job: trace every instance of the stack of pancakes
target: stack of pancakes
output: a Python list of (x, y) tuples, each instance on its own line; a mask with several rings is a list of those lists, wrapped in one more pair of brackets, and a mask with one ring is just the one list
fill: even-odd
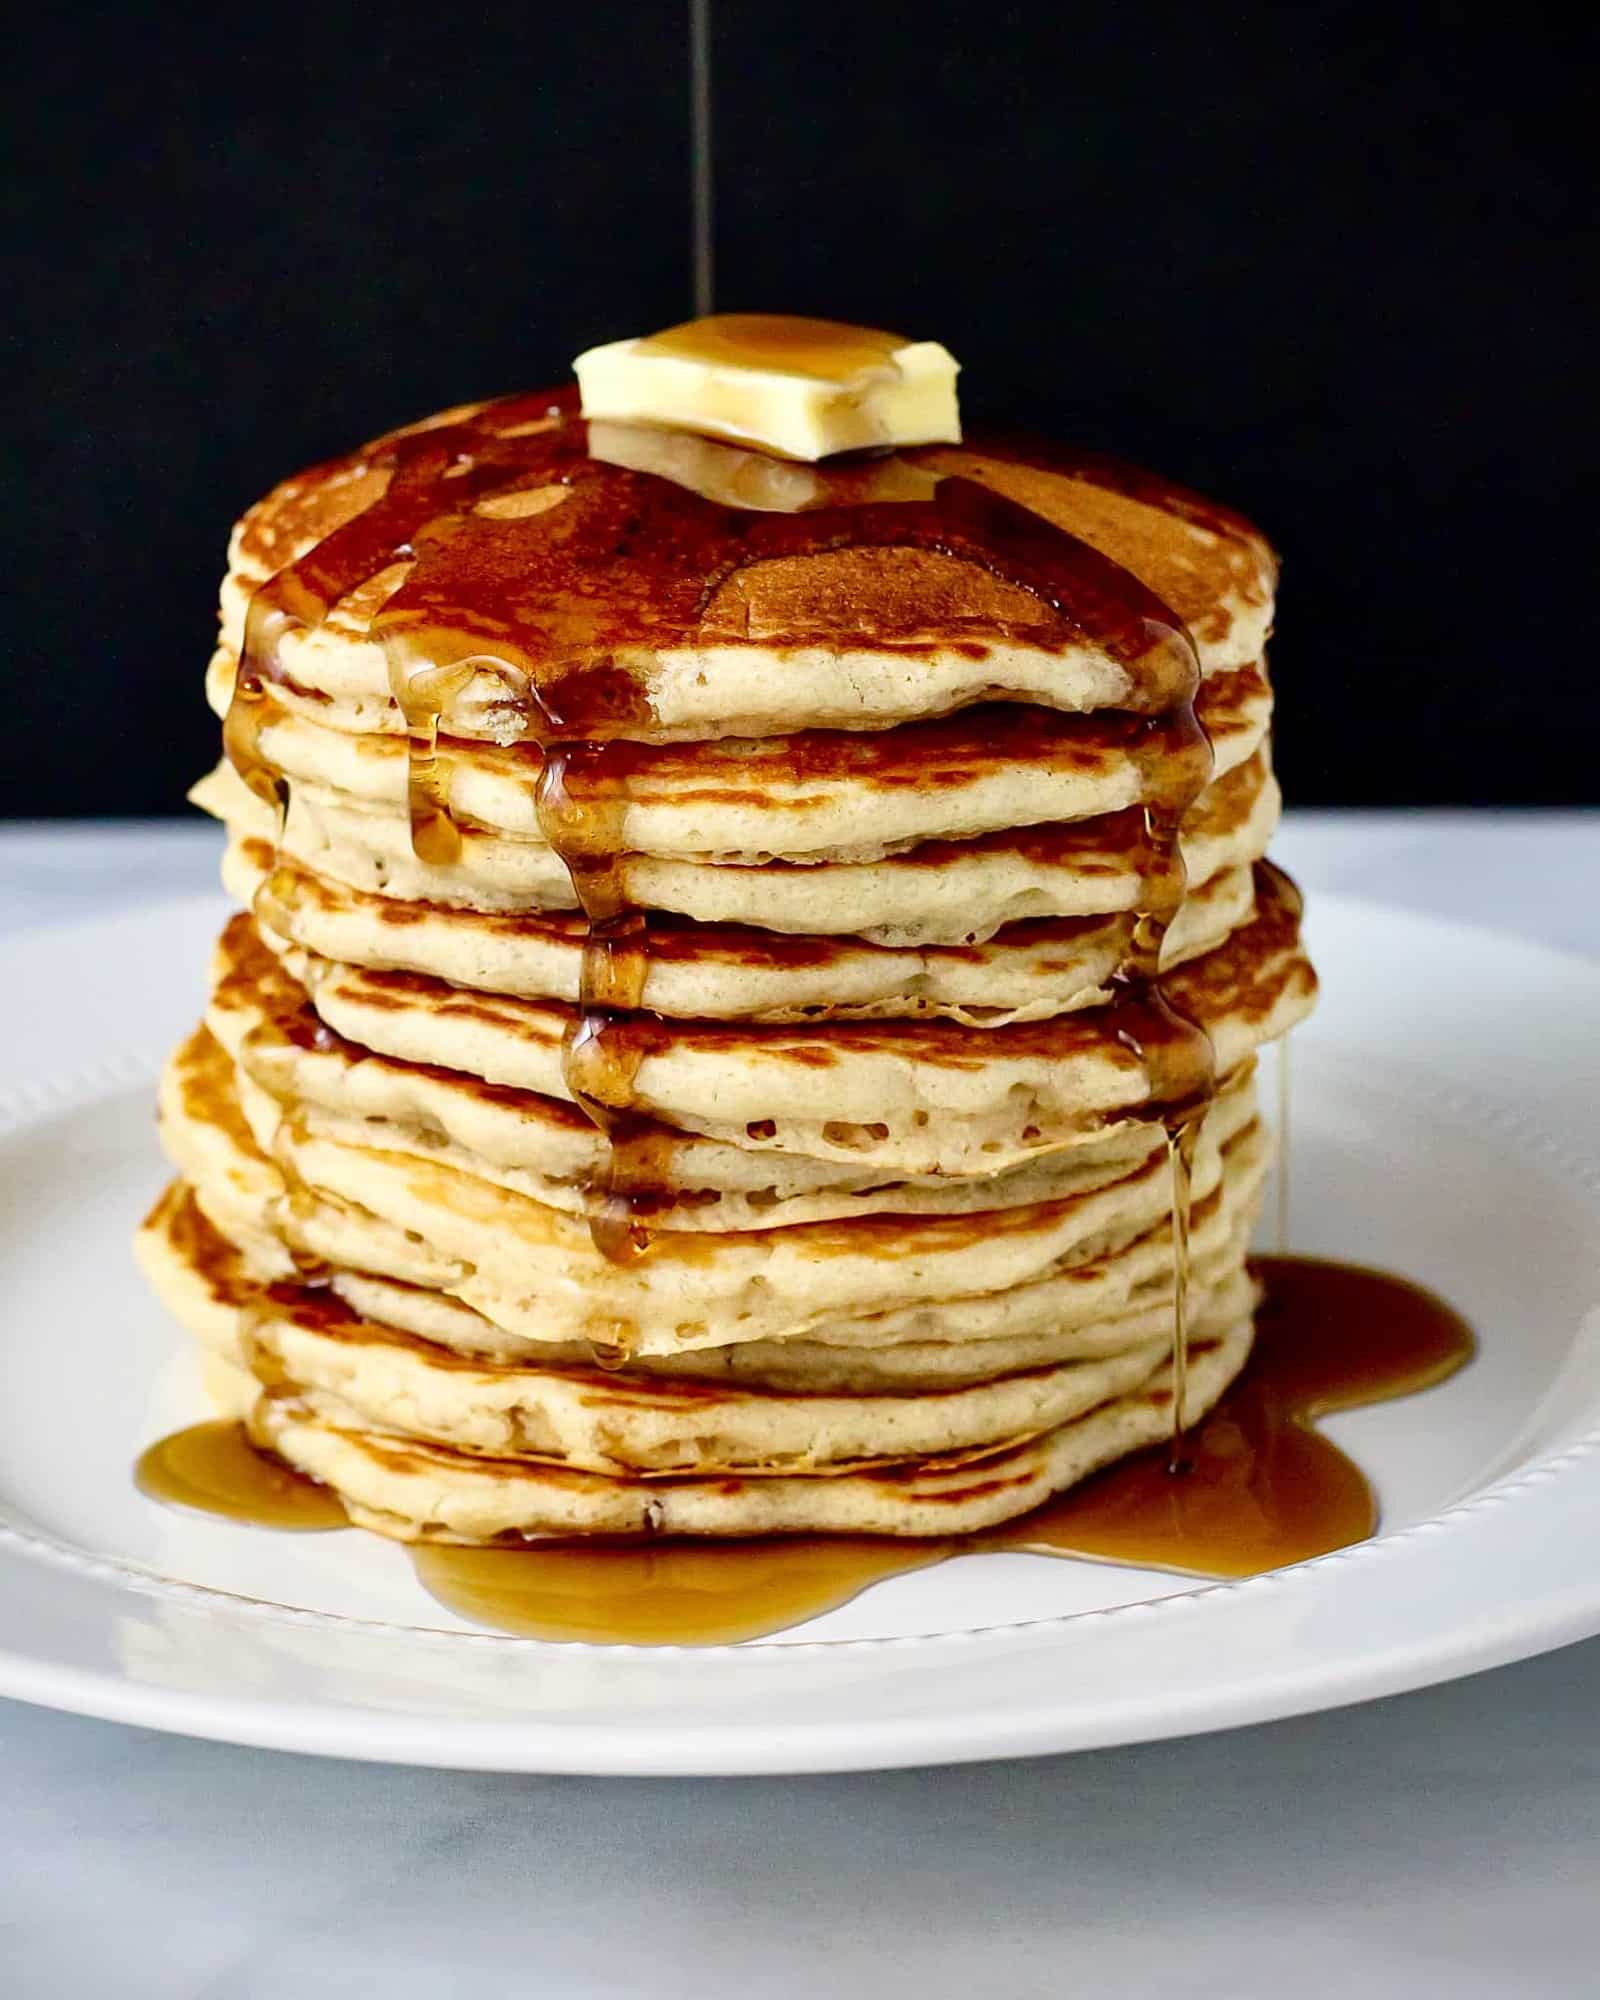
[[(194, 794), (229, 830), (224, 879), (243, 906), (218, 942), (210, 1009), (163, 1079), (162, 1137), (180, 1174), (140, 1233), (152, 1281), (214, 1356), (217, 1391), (261, 1445), (338, 1491), (355, 1521), (396, 1536), (472, 1542), (540, 1535), (845, 1531), (923, 1535), (993, 1525), (1205, 1412), (1246, 1361), (1255, 1297), (1244, 1256), (1271, 1150), (1255, 1104), (1255, 1054), (1306, 1014), (1315, 992), (1292, 887), (1262, 859), (1280, 806), (1268, 756), (1272, 553), (1240, 518), (1128, 469), (1027, 444), (929, 448), (813, 469), (687, 436), (583, 423), (566, 397), (541, 396), (454, 411), (278, 487), (236, 530), (209, 687), (230, 754)], [(1176, 1338), (1177, 1246), (1189, 1222), (1186, 1320)]]

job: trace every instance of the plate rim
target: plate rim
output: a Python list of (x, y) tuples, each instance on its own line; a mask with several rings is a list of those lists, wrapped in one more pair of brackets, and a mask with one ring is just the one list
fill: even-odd
[[(1487, 1636), (1454, 1626), (1378, 1655), (1368, 1650), (1334, 1668), (1319, 1660), (1263, 1689), (1250, 1679), (1189, 1693), (1181, 1705), (1166, 1700), (1165, 1690), (1099, 1706), (1091, 1721), (1046, 1701), (986, 1711), (964, 1737), (951, 1737), (949, 1719), (940, 1715), (802, 1722), (768, 1716), (749, 1721), (589, 1723), (540, 1715), (470, 1720), (313, 1701), (203, 1693), (35, 1659), (0, 1646), (0, 1695), (59, 1710), (197, 1738), (319, 1756), (421, 1767), (575, 1776), (770, 1776), (918, 1767), (1062, 1753), (1209, 1733), (1350, 1706), (1510, 1664), (1600, 1633), (1600, 1602), (1592, 1585), (1576, 1601), (1553, 1591)], [(1339, 1563), (1347, 1549), (1283, 1570), (1198, 1592), (977, 1633), (841, 1642), (891, 1651), (950, 1649), (983, 1637), (1061, 1636), (1040, 1627), (1088, 1625), (1127, 1613), (1168, 1619), (1242, 1586), (1277, 1583), (1282, 1593)], [(1483, 1503), (1531, 1497), (1525, 1489), (1578, 1484), (1589, 1512), (1600, 1502), (1600, 1437), (1591, 1436), (1517, 1477), (1515, 1493), (1492, 1487), (1448, 1512), (1474, 1511)], [(497, 1644), (549, 1651), (574, 1649), (503, 1637), (396, 1627), (412, 1642)], [(1446, 1523), (1443, 1515), (1358, 1548), (1389, 1550)], [(830, 1641), (763, 1650), (772, 1659), (815, 1652)], [(648, 1649), (695, 1663), (710, 1649)], [(279, 1619), (320, 1616), (279, 1611)]]

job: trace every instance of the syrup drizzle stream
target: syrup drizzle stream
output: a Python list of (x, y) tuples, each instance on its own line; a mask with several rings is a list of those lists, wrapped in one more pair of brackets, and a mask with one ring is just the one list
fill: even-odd
[(689, 43), (691, 154), (691, 239), (693, 311), (698, 318), (714, 311), (714, 188), (712, 134), (711, 0), (689, 0)]
[(1289, 1242), (1291, 1181), (1290, 1176), (1290, 1095), (1291, 1075), (1290, 1036), (1279, 1037), (1276, 1047), (1277, 1115), (1275, 1178), (1275, 1248), (1280, 1257), (1287, 1255)]
[(1188, 1382), (1189, 1334), (1190, 1235), (1192, 1174), (1202, 1115), (1197, 1113), (1168, 1126), (1167, 1145), (1172, 1186), (1171, 1221), (1173, 1267), (1171, 1392), (1172, 1406), (1172, 1434), (1169, 1442), (1168, 1471), (1177, 1476), (1190, 1470), (1184, 1447), (1189, 1405)]
[(1138, 755), (1145, 789), (1143, 891), (1132, 925), (1130, 947), (1114, 979), (1124, 996), (1117, 1006), (1118, 1036), (1145, 1070), (1149, 1102), (1164, 1125), (1171, 1181), (1170, 1232), (1172, 1251), (1171, 1431), (1167, 1471), (1177, 1477), (1190, 1469), (1185, 1443), (1188, 1403), (1188, 1303), (1192, 1173), (1200, 1131), (1216, 1087), (1214, 1051), (1204, 1028), (1174, 1007), (1161, 985), (1161, 958), (1168, 930), (1183, 902), (1188, 882), (1180, 839), (1184, 820), (1210, 779), (1215, 757), (1191, 698), (1177, 707), (1163, 732), (1147, 724)]
[[(645, 1052), (644, 1041), (629, 1033), (629, 1023), (642, 1006), (649, 968), (645, 915), (629, 906), (626, 895), (624, 827), (628, 798), (618, 758), (610, 745), (581, 742), (548, 745), (536, 794), (540, 831), (564, 863), (587, 922), (580, 967), (579, 1005), (563, 1039), (562, 1068), (569, 1093), (595, 1126), (603, 1145), (602, 1163), (590, 1190), (590, 1231), (596, 1249), (613, 1264), (626, 1264), (648, 1251), (650, 1238), (638, 1204), (647, 1186), (650, 1126), (635, 1107), (635, 1085)], [(589, 1337), (592, 1357), (604, 1369), (622, 1368), (632, 1358), (638, 1331), (630, 1319), (613, 1313), (597, 1322)]]

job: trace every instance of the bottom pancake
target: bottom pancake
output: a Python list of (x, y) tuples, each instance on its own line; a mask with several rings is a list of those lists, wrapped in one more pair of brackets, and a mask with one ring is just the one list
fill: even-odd
[[(401, 1538), (474, 1543), (571, 1534), (732, 1536), (810, 1532), (929, 1536), (981, 1530), (1020, 1515), (1116, 1458), (1160, 1440), (1172, 1425), (1170, 1357), (1163, 1342), (1140, 1342), (1107, 1361), (1013, 1377), (967, 1393), (979, 1421), (952, 1396), (906, 1396), (895, 1432), (913, 1449), (874, 1463), (837, 1456), (809, 1471), (769, 1454), (761, 1464), (689, 1472), (613, 1466), (594, 1447), (607, 1403), (633, 1405), (621, 1434), (670, 1443), (688, 1418), (702, 1440), (714, 1437), (718, 1401), (734, 1406), (749, 1433), (752, 1404), (765, 1407), (772, 1436), (831, 1438), (841, 1448), (883, 1433), (892, 1398), (861, 1398), (851, 1423), (852, 1399), (782, 1395), (721, 1397), (704, 1386), (601, 1377), (596, 1371), (468, 1370), (479, 1384), (522, 1379), (547, 1417), (567, 1402), (567, 1434), (517, 1439), (524, 1447), (579, 1440), (578, 1451), (494, 1453), (373, 1424), (326, 1386), (307, 1386), (284, 1372), (283, 1320), (316, 1336), (353, 1319), (330, 1295), (251, 1280), (244, 1262), (177, 1183), (162, 1199), (140, 1236), (141, 1261), (164, 1300), (217, 1358), (213, 1373), (229, 1408), (244, 1408), (255, 1441), (337, 1492), (356, 1523)], [(1238, 1274), (1214, 1293), (1195, 1324), (1184, 1418), (1198, 1421), (1237, 1375), (1249, 1352), (1254, 1288)], [(428, 1344), (386, 1328), (369, 1327), (367, 1339), (390, 1342), (414, 1364)], [(460, 1359), (435, 1349), (421, 1365), (461, 1368)], [(423, 1429), (427, 1406), (414, 1399), (413, 1420)]]
[[(976, 1461), (869, 1469), (824, 1478), (723, 1476), (625, 1480), (522, 1461), (485, 1459), (370, 1433), (343, 1430), (318, 1420), (292, 1399), (263, 1397), (248, 1419), (252, 1437), (298, 1470), (335, 1490), (356, 1524), (402, 1540), (478, 1543), (570, 1534), (737, 1536), (814, 1533), (928, 1537), (974, 1532), (1013, 1519), (1123, 1456), (1161, 1441), (1171, 1431), (1172, 1415), (1164, 1368), (1150, 1383), (1055, 1429)], [(1238, 1375), (1248, 1357), (1253, 1332), (1248, 1315), (1220, 1339), (1192, 1351), (1184, 1421), (1198, 1423)]]

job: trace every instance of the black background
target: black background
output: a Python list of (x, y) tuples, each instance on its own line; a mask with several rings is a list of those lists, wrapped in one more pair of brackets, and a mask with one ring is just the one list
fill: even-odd
[[(822, 313), (941, 338), (964, 360), (964, 409), (1144, 459), (1255, 514), (1287, 556), (1277, 646), (1280, 766), (1301, 803), (1588, 801), (1597, 725), (1592, 362), (1583, 344), (1591, 280), (1593, 30), (1551, 7), (1509, 9), (1492, 35), (1466, 7), (843, 4), (719, 3), (715, 37), (718, 305)], [(572, 352), (689, 314), (686, 8), (640, 0), (545, 8), (232, 10), (41, 10), (7, 52), (18, 134), (13, 427), (3, 809), (10, 814), (168, 812), (215, 750), (199, 689), (228, 522), (273, 479), (402, 419), (467, 397), (564, 378)]]

